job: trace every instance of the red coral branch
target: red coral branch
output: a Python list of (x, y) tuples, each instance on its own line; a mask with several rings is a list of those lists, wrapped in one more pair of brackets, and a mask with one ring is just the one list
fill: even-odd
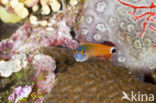
[(152, 22), (156, 22), (155, 20), (151, 19), (150, 18), (155, 15), (149, 15), (151, 16), (147, 17), (147, 20)]
[[(147, 12), (140, 15), (139, 16), (135, 15), (137, 9), (149, 9), (156, 8), (156, 6), (153, 1), (154, 0), (149, 0), (151, 1), (151, 5), (149, 6), (136, 6), (122, 2), (121, 0), (117, 0), (118, 2), (126, 6), (130, 7), (134, 9), (133, 13), (129, 11), (128, 13), (134, 17), (134, 21), (135, 21), (143, 17), (147, 16), (146, 19), (148, 22), (156, 22), (156, 21), (152, 19), (150, 18), (156, 15), (156, 12)], [(143, 29), (141, 34), (139, 34), (140, 37), (144, 37), (142, 36), (144, 35), (147, 24), (146, 20), (143, 24)], [(154, 31), (156, 31), (156, 28), (155, 28), (151, 26), (150, 25), (150, 29)], [(156, 46), (156, 45), (154, 46), (155, 48)]]
[(155, 6), (153, 0), (149, 0), (151, 1), (151, 6), (136, 6), (122, 2), (121, 0), (117, 0), (117, 1), (126, 6), (128, 6), (136, 10), (137, 9), (141, 8), (142, 9), (155, 8), (156, 6), (156, 4)]
[(121, 0), (117, 0), (117, 1), (126, 6), (128, 6), (136, 10), (136, 9), (143, 8), (151, 8), (148, 6), (136, 6), (122, 2)]
[(156, 31), (156, 27), (155, 29), (152, 25), (150, 28), (151, 29), (154, 31)]
[(156, 13), (151, 12), (147, 12), (139, 16), (136, 16), (134, 13), (128, 12), (130, 14), (136, 18), (133, 20), (137, 21), (136, 20), (143, 17), (147, 15), (151, 15), (147, 17), (147, 20), (150, 21), (150, 18), (155, 15), (156, 15)]
[(142, 33), (138, 36), (143, 37), (143, 35), (144, 35), (147, 23), (145, 23), (147, 22), (143, 23), (143, 28)]

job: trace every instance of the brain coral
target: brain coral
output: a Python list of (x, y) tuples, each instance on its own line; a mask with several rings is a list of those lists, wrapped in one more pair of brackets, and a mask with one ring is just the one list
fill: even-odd
[(84, 7), (82, 11), (82, 21), (80, 24), (78, 30), (77, 28), (77, 33), (80, 34), (79, 38), (84, 41), (101, 43), (105, 41), (111, 41), (116, 44), (117, 50), (118, 51), (115, 56), (113, 56), (112, 60), (114, 64), (117, 64), (122, 65), (128, 68), (145, 70), (147, 71), (155, 68), (156, 66), (156, 50), (155, 46), (156, 42), (156, 29), (155, 31), (156, 25), (156, 11), (155, 13), (156, 7), (156, 1), (154, 0), (94, 0), (96, 1), (90, 0), (86, 0)]
[[(101, 59), (93, 58), (91, 58), (84, 62), (79, 63), (74, 61), (73, 57), (70, 55), (72, 55), (72, 51), (68, 49), (50, 48), (44, 48), (43, 53), (52, 57), (56, 58), (57, 65), (56, 80), (54, 86), (54, 87), (51, 92), (44, 101), (44, 103), (132, 103), (132, 102), (125, 100), (121, 101), (123, 91), (124, 91), (130, 95), (131, 91), (133, 91), (137, 94), (139, 90), (139, 92), (145, 94), (155, 94), (156, 89), (155, 85), (147, 84), (148, 83), (143, 83), (135, 79), (130, 75), (128, 74), (128, 70), (124, 69), (126, 68), (121, 68), (113, 67), (112, 64)], [(146, 99), (144, 102), (146, 103)], [(140, 102), (136, 102), (134, 103), (138, 103)]]

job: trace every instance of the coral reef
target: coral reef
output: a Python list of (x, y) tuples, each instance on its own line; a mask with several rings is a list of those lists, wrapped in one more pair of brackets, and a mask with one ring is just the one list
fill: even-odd
[[(1, 15), (0, 16), (1, 20), (6, 23), (16, 23), (23, 19), (24, 19), (33, 14), (37, 12), (42, 15), (44, 16), (49, 15), (52, 13), (54, 13), (54, 14), (59, 12), (63, 7), (63, 9), (67, 6), (65, 5), (73, 6), (77, 5), (77, 4), (82, 1), (80, 0), (68, 0), (70, 1), (62, 0), (10, 0), (12, 1), (6, 0), (1, 0), (0, 3), (0, 11), (3, 11)], [(12, 16), (12, 18), (8, 18), (11, 16)], [(32, 17), (29, 18), (32, 20)], [(44, 22), (48, 22), (46, 21), (41, 21)], [(42, 22), (41, 24), (43, 24)]]
[(0, 66), (1, 64), (0, 69), (0, 73), (2, 77), (8, 77), (14, 72), (18, 72), (22, 69), (26, 67), (28, 63), (27, 56), (24, 54), (19, 54), (21, 55), (15, 54), (17, 55), (12, 56), (10, 60), (8, 61), (3, 61), (5, 60), (0, 61)]
[[(18, 86), (20, 87), (15, 88), (14, 92), (10, 95), (8, 99), (11, 101), (12, 101), (16, 103), (21, 99), (26, 98), (32, 91), (32, 90), (31, 86), (23, 86), (25, 87)], [(16, 95), (16, 100), (15, 98)]]
[(14, 54), (13, 50), (12, 52), (13, 46), (14, 45), (7, 40), (3, 40), (5, 41), (1, 42), (0, 47), (0, 57), (3, 61), (4, 58), (4, 60), (8, 60), (12, 57), (11, 56), (15, 55)]
[[(43, 103), (41, 102), (50, 103), (54, 102), (61, 103), (76, 103), (74, 102), (83, 103), (90, 103), (113, 102), (117, 103), (121, 102), (122, 95), (123, 91), (130, 93), (131, 90), (147, 94), (155, 94), (156, 87), (151, 84), (144, 83), (134, 79), (132, 75), (136, 73), (137, 79), (144, 81), (142, 70), (145, 71), (149, 71), (156, 68), (156, 38), (155, 40), (156, 34), (156, 21), (155, 14), (156, 2), (153, 0), (148, 1), (144, 0), (76, 0), (4, 0), (0, 0), (0, 8), (3, 12), (0, 17), (3, 22), (10, 23), (20, 22), (20, 19), (24, 21), (23, 25), (15, 31), (13, 28), (13, 34), (7, 39), (0, 41), (0, 83), (2, 84), (0, 87), (0, 102), (5, 103), (9, 100), (14, 102)], [(75, 49), (80, 44), (86, 42), (91, 42), (102, 43), (105, 41), (111, 41), (116, 45), (117, 53), (111, 58), (111, 62), (96, 58), (90, 58), (84, 62), (78, 64), (73, 57), (73, 51), (69, 49)], [(126, 68), (139, 70), (140, 76), (136, 71), (130, 72)], [(6, 20), (10, 16), (14, 17)], [(55, 46), (62, 47), (60, 48), (55, 48)], [(1, 35), (5, 35), (4, 31)], [(112, 66), (116, 64), (116, 68)], [(152, 72), (154, 79), (154, 72)], [(119, 66), (124, 66), (124, 68)], [(47, 94), (49, 94), (47, 98)]]
[[(0, 46), (1, 48), (0, 53), (1, 61), (4, 65), (4, 66), (0, 68), (2, 72), (5, 68), (5, 73), (9, 73), (8, 75), (4, 75), (1, 72), (1, 77), (0, 81), (6, 80), (7, 83), (2, 88), (6, 87), (8, 82), (9, 85), (6, 90), (2, 93), (0, 92), (2, 102), (8, 102), (8, 98), (9, 96), (9, 100), (16, 102), (18, 101), (23, 102), (38, 103), (42, 103), (46, 95), (52, 90), (55, 79), (55, 76), (54, 71), (56, 67), (55, 62), (52, 58), (46, 55), (44, 55), (40, 53), (40, 49), (43, 47), (51, 47), (59, 45), (70, 48), (75, 49), (78, 45), (77, 41), (75, 40), (74, 39), (74, 34), (72, 37), (71, 33), (71, 29), (75, 24), (77, 19), (75, 18), (78, 16), (72, 16), (74, 15), (78, 13), (79, 13), (79, 9), (75, 9), (75, 7), (71, 8), (70, 7), (65, 9), (64, 10), (64, 11), (57, 14), (52, 17), (47, 17), (36, 18), (36, 16), (31, 15), (29, 21), (26, 21), (21, 27), (17, 29), (15, 33), (7, 39), (1, 41)], [(34, 71), (35, 72), (29, 74), (31, 78), (29, 78), (29, 80), (25, 80), (26, 75), (25, 77), (20, 79), (21, 80), (16, 80), (16, 78), (12, 78), (16, 75), (20, 75), (24, 72), (25, 74), (28, 67), (30, 71)], [(18, 95), (18, 93), (13, 92), (17, 89), (23, 90), (26, 85), (31, 87), (31, 93), (25, 97), (25, 93), (22, 95)], [(25, 65), (26, 63), (22, 60), (26, 60), (26, 62), (30, 65)], [(13, 64), (18, 64), (14, 66), (9, 66)], [(36, 19), (40, 19), (40, 21), (35, 21)], [(12, 95), (16, 94), (16, 98)], [(11, 81), (8, 81), (9, 78), (11, 78)], [(23, 56), (23, 54), (25, 58), (19, 56)], [(9, 77), (7, 78), (2, 78), (4, 77)], [(31, 65), (31, 67), (28, 66)], [(52, 8), (55, 9), (57, 8)], [(28, 82), (30, 81), (31, 83)]]
[[(59, 17), (59, 21), (56, 19), (59, 22), (54, 22), (54, 18), (53, 18), (48, 22), (49, 26), (45, 28), (40, 27), (32, 25), (28, 22), (27, 22), (14, 33), (9, 39), (3, 40), (0, 44), (0, 56), (1, 60), (10, 60), (13, 55), (18, 54), (36, 55), (37, 52), (38, 54), (38, 50), (42, 47), (54, 46), (59, 45), (65, 46), (69, 48), (73, 48), (73, 49), (77, 47), (78, 43), (75, 41), (70, 33), (70, 25), (72, 25), (72, 23), (70, 24), (69, 22), (67, 25), (67, 20), (65, 19), (60, 19)], [(4, 62), (7, 63), (11, 63), (9, 62)], [(9, 70), (11, 70), (10, 68)]]
[[(8, 78), (2, 78), (1, 76), (0, 82), (3, 84), (1, 88), (0, 86), (0, 93), (1, 97), (0, 101), (2, 101), (5, 103), (6, 103), (9, 101), (7, 100), (12, 101), (16, 103), (16, 102), (20, 101), (34, 103), (42, 103), (46, 95), (46, 94), (50, 92), (53, 86), (55, 80), (55, 76), (54, 71), (56, 67), (55, 62), (52, 58), (46, 55), (40, 54), (39, 54), (35, 56), (32, 55), (28, 57), (30, 63), (23, 69), (18, 72), (14, 73)], [(15, 69), (11, 71), (14, 71), (19, 68), (13, 68)], [(9, 66), (8, 62), (7, 65), (8, 66)], [(13, 57), (17, 55), (12, 56)], [(11, 65), (11, 66), (15, 67), (12, 65)], [(5, 70), (8, 71), (10, 70)], [(27, 88), (28, 87), (30, 88)], [(29, 90), (31, 91), (28, 91)]]
[(36, 91), (32, 91), (34, 92), (32, 94), (34, 95), (35, 93), (36, 97), (35, 96), (34, 100), (31, 101), (30, 99), (30, 101), (34, 103), (42, 103), (46, 94), (50, 92), (51, 92), (53, 85), (54, 85), (55, 77), (54, 71), (56, 67), (55, 65), (55, 61), (50, 57), (45, 55), (40, 55), (42, 54), (38, 55), (37, 55), (34, 57), (33, 64), (35, 71), (34, 78)]
[(94, 1), (90, 0), (86, 0), (84, 7), (82, 10), (82, 21), (77, 29), (77, 33), (81, 36), (79, 36), (80, 42), (93, 42), (102, 43), (107, 40), (112, 42), (116, 44), (117, 51), (116, 55), (113, 56), (112, 61), (115, 65), (121, 65), (131, 69), (137, 69), (141, 70), (146, 71), (146, 72), (156, 68), (156, 48), (154, 48), (156, 35), (155, 27), (156, 23), (155, 14), (155, 8), (156, 2), (153, 0), (148, 1), (146, 0), (136, 0), (138, 1), (132, 0), (100, 0)]
[[(27, 23), (24, 25), (18, 30), (16, 32), (11, 38), (9, 41), (13, 44), (14, 44), (14, 46), (13, 50), (15, 50), (15, 52), (21, 52), (19, 53), (25, 52), (23, 53), (31, 52), (40, 48), (41, 47), (46, 46), (52, 46), (56, 45), (63, 44), (68, 47), (71, 48), (76, 48), (77, 44), (78, 45), (76, 41), (73, 40), (71, 35), (70, 34), (69, 28), (66, 24), (66, 22), (67, 21), (63, 20), (54, 26), (58, 26), (55, 28), (56, 30), (49, 31), (49, 30), (42, 28), (39, 27), (35, 29), (33, 27), (30, 23)], [(58, 28), (58, 32), (57, 30)]]
[[(123, 91), (125, 91), (129, 96), (132, 90), (134, 93), (138, 93), (138, 90), (140, 93), (147, 94), (156, 94), (156, 89), (155, 85), (153, 85), (141, 82), (133, 78), (125, 68), (119, 67), (113, 67), (111, 63), (109, 61), (105, 61), (101, 59), (95, 58), (91, 58), (84, 62), (80, 63), (76, 62), (73, 58), (69, 52), (73, 52), (72, 51), (68, 49), (50, 48), (44, 48), (43, 51), (44, 54), (49, 55), (53, 57), (57, 57), (58, 63), (60, 66), (59, 67), (57, 72), (56, 79), (54, 86), (54, 87), (49, 95), (45, 98), (44, 103), (96, 103), (133, 103), (130, 101), (125, 100), (121, 101)], [(68, 63), (59, 63), (60, 62), (65, 62), (68, 61)], [(66, 70), (63, 69), (66, 68)]]
[(0, 101), (2, 103), (8, 103), (8, 98), (11, 93), (13, 93), (14, 89), (20, 86), (23, 87), (27, 85), (28, 86), (33, 86), (33, 78), (34, 70), (32, 65), (28, 64), (26, 68), (21, 70), (21, 71), (14, 73), (9, 77), (7, 78), (2, 78), (1, 76), (0, 81), (1, 84), (0, 89), (0, 98), (1, 96)]
[(3, 22), (8, 23), (15, 23), (21, 21), (21, 18), (19, 17), (15, 14), (7, 12), (4, 7), (0, 6), (0, 10), (1, 14), (0, 12), (0, 18)]

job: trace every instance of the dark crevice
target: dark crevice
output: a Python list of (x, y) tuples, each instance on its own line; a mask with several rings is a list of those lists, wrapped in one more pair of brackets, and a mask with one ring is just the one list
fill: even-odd
[(43, 54), (51, 56), (55, 61), (56, 65), (56, 68), (54, 72), (56, 75), (56, 76), (60, 73), (64, 73), (68, 71), (68, 67), (70, 67), (73, 63), (74, 65), (75, 61), (72, 55), (73, 53), (74, 52), (70, 49), (65, 48), (67, 47), (62, 46), (58, 46), (53, 48), (48, 47), (46, 48), (42, 48), (42, 52)]
[(148, 83), (155, 84), (154, 81), (153, 77), (152, 79), (150, 72), (149, 74), (145, 74), (144, 78), (144, 82)]
[(58, 73), (59, 71), (59, 66), (58, 68), (59, 63), (60, 62), (56, 61), (56, 68), (54, 72), (54, 73)]
[(72, 28), (70, 32), (70, 33), (73, 39), (75, 39), (76, 34), (74, 30)]
[(63, 63), (58, 63), (60, 62), (56, 61), (56, 68), (54, 72), (56, 74), (60, 73), (64, 73), (67, 72), (67, 67), (68, 63), (67, 65)]
[(15, 84), (14, 83), (13, 81), (11, 82), (7, 84), (6, 84), (4, 88), (0, 88), (0, 91), (3, 92), (7, 91), (8, 90), (9, 92), (10, 88), (11, 87)]
[(0, 19), (0, 40), (9, 38), (12, 34), (16, 32), (17, 28), (20, 27), (23, 23), (23, 21), (20, 22), (15, 24), (7, 23), (3, 23)]
[(55, 46), (58, 48), (68, 48), (66, 46), (60, 45)]
[(63, 5), (61, 1), (60, 5), (61, 3), (60, 11), (63, 10)]

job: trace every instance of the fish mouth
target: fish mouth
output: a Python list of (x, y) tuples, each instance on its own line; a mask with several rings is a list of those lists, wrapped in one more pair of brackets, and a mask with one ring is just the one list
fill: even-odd
[(80, 59), (76, 58), (74, 59), (78, 62), (83, 62), (87, 60), (87, 58), (83, 59)]
[(88, 59), (86, 55), (76, 54), (74, 54), (74, 57), (77, 62), (83, 62), (87, 60)]

